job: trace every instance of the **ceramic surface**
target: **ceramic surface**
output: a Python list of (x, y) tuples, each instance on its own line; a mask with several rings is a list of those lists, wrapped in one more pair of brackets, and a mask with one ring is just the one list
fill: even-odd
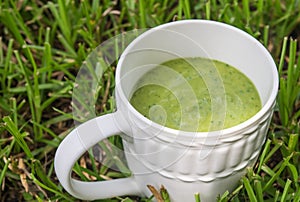
[[(256, 40), (246, 33), (234, 27), (222, 23), (203, 20), (184, 20), (166, 24), (153, 28), (141, 35), (128, 46), (121, 56), (117, 67), (116, 78), (116, 95), (117, 109), (114, 113), (98, 117), (82, 124), (71, 132), (63, 141), (57, 151), (55, 159), (55, 170), (62, 185), (68, 192), (76, 197), (89, 200), (107, 198), (122, 195), (151, 195), (146, 185), (150, 184), (158, 188), (162, 185), (166, 187), (173, 201), (194, 201), (194, 194), (200, 192), (201, 201), (215, 201), (216, 197), (227, 190), (232, 191), (236, 186), (248, 167), (253, 166), (265, 141), (273, 110), (278, 87), (278, 74), (274, 61), (266, 49)], [(157, 64), (176, 57), (195, 57), (193, 56), (213, 58), (227, 63), (237, 68), (249, 77), (257, 88), (262, 101), (263, 108), (254, 116), (245, 122), (231, 128), (220, 131), (194, 133), (175, 130), (161, 126), (147, 119), (136, 111), (128, 101), (132, 93), (135, 84), (142, 75)], [(95, 144), (107, 137), (122, 133), (125, 153), (132, 176), (128, 178), (99, 182), (82, 182), (71, 178), (71, 173), (74, 163), (79, 159), (81, 155)]]

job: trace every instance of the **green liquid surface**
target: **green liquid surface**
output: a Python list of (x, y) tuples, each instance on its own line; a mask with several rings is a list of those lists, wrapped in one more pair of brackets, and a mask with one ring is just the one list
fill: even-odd
[(136, 89), (131, 97), (130, 101), (137, 111), (149, 119), (155, 122), (170, 128), (186, 131), (194, 131), (202, 132), (220, 130), (234, 126), (245, 121), (257, 113), (261, 108), (261, 101), (257, 90), (248, 77), (234, 67), (219, 61), (196, 57), (194, 58), (180, 58), (168, 61), (152, 69), (142, 76), (136, 85)]

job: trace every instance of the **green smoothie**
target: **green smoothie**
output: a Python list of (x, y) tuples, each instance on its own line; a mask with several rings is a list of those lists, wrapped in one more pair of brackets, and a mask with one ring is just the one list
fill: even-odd
[(261, 108), (261, 101), (258, 92), (254, 85), (247, 76), (235, 68), (223, 62), (197, 57), (193, 58), (180, 58), (168, 61), (157, 66), (150, 70), (137, 82), (135, 90), (130, 100), (131, 104), (144, 116), (155, 122), (170, 128), (186, 131), (196, 131), (200, 132), (220, 130), (234, 126), (245, 121), (257, 113)]

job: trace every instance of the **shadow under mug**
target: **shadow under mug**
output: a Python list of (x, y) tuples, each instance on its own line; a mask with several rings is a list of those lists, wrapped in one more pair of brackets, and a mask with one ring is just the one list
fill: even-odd
[[(222, 194), (227, 190), (232, 191), (246, 172), (247, 168), (253, 166), (265, 141), (273, 110), (278, 89), (278, 75), (276, 66), (270, 54), (261, 43), (243, 31), (229, 25), (217, 22), (204, 20), (183, 20), (158, 26), (147, 31), (135, 39), (125, 50), (121, 56), (116, 70), (115, 91), (117, 110), (113, 113), (94, 118), (78, 126), (64, 139), (57, 150), (55, 158), (55, 170), (60, 183), (69, 193), (78, 198), (88, 200), (109, 198), (114, 196), (129, 195), (152, 196), (147, 187), (148, 183), (158, 189), (162, 184), (167, 189), (172, 201), (194, 201), (194, 193), (200, 193), (201, 201), (215, 201), (218, 194)], [(155, 123), (146, 118), (135, 110), (129, 102), (136, 83), (142, 75), (154, 66), (176, 57), (206, 57), (227, 63), (235, 67), (245, 74), (253, 82), (257, 89), (262, 102), (262, 108), (258, 113), (243, 123), (224, 130), (208, 132), (186, 132), (168, 128)], [(131, 177), (106, 181), (88, 182), (79, 181), (70, 177), (75, 162), (90, 148), (100, 141), (110, 136), (122, 133), (124, 150), (129, 168), (132, 172)]]

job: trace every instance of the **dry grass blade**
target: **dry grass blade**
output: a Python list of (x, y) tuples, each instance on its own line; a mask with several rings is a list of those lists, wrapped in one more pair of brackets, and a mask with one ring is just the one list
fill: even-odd
[(157, 189), (153, 186), (151, 185), (147, 185), (148, 188), (151, 192), (157, 201), (158, 202), (164, 202), (164, 201), (161, 195)]

